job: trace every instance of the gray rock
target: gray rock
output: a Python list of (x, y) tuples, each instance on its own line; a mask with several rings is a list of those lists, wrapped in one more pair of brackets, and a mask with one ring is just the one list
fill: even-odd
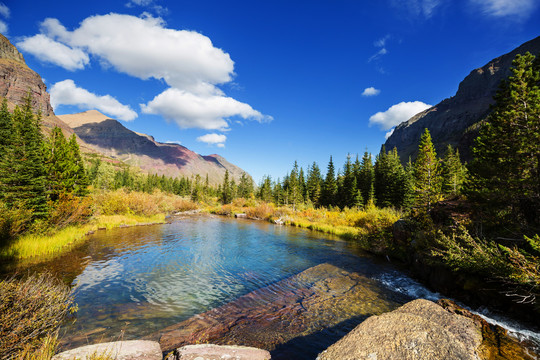
[(80, 360), (84, 360), (92, 355), (99, 354), (105, 354), (110, 356), (117, 360), (162, 360), (163, 356), (159, 343), (152, 341), (133, 340), (129, 341), (125, 341), (111, 342), (85, 346), (60, 353), (54, 356), (52, 360), (71, 360), (75, 359)]
[(478, 349), (482, 343), (482, 335), (481, 331), (470, 318), (450, 313), (431, 301), (419, 299), (408, 303), (394, 311), (377, 316), (372, 316), (358, 326), (343, 338), (331, 346), (318, 356), (317, 360), (355, 360), (368, 359), (372, 360), (393, 359), (461, 359), (479, 359)]
[(239, 346), (223, 346), (208, 344), (203, 344), (201, 345), (190, 345), (179, 348), (172, 354), (167, 357), (166, 360), (221, 360), (225, 359), (230, 360), (267, 360), (271, 359), (270, 353), (267, 351), (251, 347)]

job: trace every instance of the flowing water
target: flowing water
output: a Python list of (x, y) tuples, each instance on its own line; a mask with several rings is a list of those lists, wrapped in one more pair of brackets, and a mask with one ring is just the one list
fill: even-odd
[[(181, 322), (189, 323), (193, 316), (217, 308), (224, 312), (231, 311), (231, 306), (225, 305), (238, 298), (236, 308), (250, 305), (248, 312), (265, 311), (261, 318), (276, 321), (276, 315), (268, 312), (287, 307), (284, 299), (302, 296), (303, 302), (321, 288), (321, 272), (337, 269), (341, 277), (333, 283), (325, 283), (324, 291), (337, 299), (335, 286), (349, 286), (355, 301), (343, 298), (344, 311), (315, 308), (316, 317), (302, 317), (302, 324), (294, 328), (294, 316), (281, 315), (284, 329), (291, 328), (290, 337), (275, 326), (271, 331), (281, 331), (271, 346), (299, 359), (310, 359), (370, 315), (383, 313), (415, 298), (421, 297), (435, 300), (441, 296), (431, 292), (388, 263), (364, 254), (351, 243), (306, 230), (253, 221), (201, 216), (177, 220), (165, 225), (125, 228), (99, 232), (91, 236), (86, 243), (52, 262), (40, 265), (38, 269), (51, 271), (73, 285), (75, 300), (79, 308), (74, 321), (62, 328), (64, 348), (117, 339), (154, 338), (165, 328)], [(519, 325), (514, 325), (514, 331), (540, 343), (540, 335), (533, 330), (520, 331)], [(290, 279), (313, 287), (299, 295), (299, 290), (291, 290), (294, 281)], [(294, 341), (300, 337), (293, 333), (293, 327), (301, 336), (302, 342)], [(299, 277), (293, 276), (313, 267)], [(304, 352), (309, 345), (311, 352)], [(346, 285), (354, 280), (354, 285)]]

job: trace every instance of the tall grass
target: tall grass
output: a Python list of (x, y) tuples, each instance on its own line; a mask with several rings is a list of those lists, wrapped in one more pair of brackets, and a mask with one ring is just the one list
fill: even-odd
[(178, 211), (192, 210), (198, 208), (197, 204), (178, 196), (167, 194), (157, 191), (151, 194), (138, 192), (129, 192), (122, 189), (115, 191), (100, 191), (92, 194), (93, 215), (87, 218), (85, 223), (79, 222), (72, 224), (62, 223), (62, 227), (42, 228), (19, 235), (6, 242), (4, 246), (0, 246), (0, 258), (5, 258), (29, 261), (40, 261), (47, 260), (69, 250), (74, 246), (84, 241), (87, 234), (100, 229), (110, 229), (115, 227), (149, 223), (164, 223), (166, 214)]
[[(373, 248), (387, 247), (390, 242), (390, 231), (393, 223), (397, 221), (402, 215), (399, 211), (390, 208), (380, 209), (372, 205), (362, 209), (358, 208), (350, 209), (346, 208), (342, 210), (337, 209), (315, 208), (307, 206), (297, 208), (296, 210), (285, 206), (277, 207), (273, 204), (261, 202), (254, 205), (239, 201), (235, 203), (207, 208), (210, 213), (231, 216), (237, 213), (245, 213), (248, 218), (269, 221), (273, 222), (277, 220), (284, 224), (309, 229), (339, 236), (346, 239), (358, 240), (367, 251)], [(239, 208), (239, 204), (244, 205)]]

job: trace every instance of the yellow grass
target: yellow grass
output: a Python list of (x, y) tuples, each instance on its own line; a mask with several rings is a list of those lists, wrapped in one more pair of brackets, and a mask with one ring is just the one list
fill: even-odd
[(34, 260), (43, 261), (54, 257), (66, 251), (69, 251), (72, 247), (85, 241), (86, 234), (103, 228), (110, 229), (121, 226), (126, 226), (144, 223), (165, 223), (165, 214), (159, 214), (147, 216), (125, 214), (123, 215), (102, 215), (97, 217), (87, 224), (83, 225), (75, 225), (69, 226), (50, 235), (32, 234), (26, 234), (18, 238), (6, 248), (1, 250), (0, 256), (21, 260), (28, 260), (35, 258)]

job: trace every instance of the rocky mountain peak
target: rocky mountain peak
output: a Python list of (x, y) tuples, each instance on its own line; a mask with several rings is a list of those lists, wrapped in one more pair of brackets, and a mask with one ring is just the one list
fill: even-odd
[(540, 54), (540, 36), (525, 43), (508, 53), (494, 59), (485, 65), (472, 71), (459, 85), (458, 90), (455, 95), (424, 111), (397, 126), (392, 134), (385, 143), (386, 149), (390, 150), (396, 147), (403, 163), (407, 161), (409, 157), (415, 158), (420, 137), (425, 128), (429, 129), (438, 155), (442, 156), (448, 144), (458, 147), (463, 160), (470, 160), (470, 148), (477, 133), (479, 124), (489, 113), (490, 105), (494, 103), (493, 97), (497, 91), (501, 80), (506, 79), (511, 73), (512, 62), (516, 55), (529, 52), (535, 55)]
[(11, 43), (4, 35), (0, 34), (0, 59), (6, 59), (15, 61), (24, 65), (26, 65), (23, 55), (19, 52), (15, 46), (11, 44)]

